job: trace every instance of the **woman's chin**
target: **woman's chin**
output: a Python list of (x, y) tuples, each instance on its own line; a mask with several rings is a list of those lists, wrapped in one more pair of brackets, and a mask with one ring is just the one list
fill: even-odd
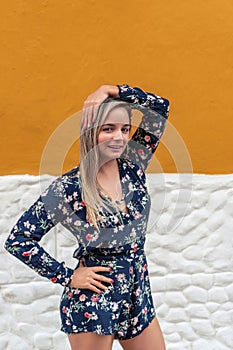
[(122, 150), (121, 152), (117, 151), (119, 152), (113, 152), (107, 153), (107, 152), (103, 154), (100, 155), (101, 160), (106, 162), (112, 160), (119, 158), (120, 158), (120, 157), (122, 153)]

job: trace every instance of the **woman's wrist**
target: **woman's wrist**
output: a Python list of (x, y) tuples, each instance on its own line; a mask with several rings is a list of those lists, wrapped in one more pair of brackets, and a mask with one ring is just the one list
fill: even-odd
[(119, 89), (117, 85), (103, 85), (102, 87), (106, 92), (109, 96), (114, 97), (114, 98), (119, 97)]

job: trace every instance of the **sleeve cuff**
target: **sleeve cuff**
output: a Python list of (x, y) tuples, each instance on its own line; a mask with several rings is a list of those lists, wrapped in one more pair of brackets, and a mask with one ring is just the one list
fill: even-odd
[(50, 280), (51, 282), (61, 284), (63, 286), (67, 286), (71, 283), (74, 270), (67, 267), (66, 267), (63, 262), (63, 269), (64, 269), (63, 273), (59, 273), (55, 276), (50, 278)]

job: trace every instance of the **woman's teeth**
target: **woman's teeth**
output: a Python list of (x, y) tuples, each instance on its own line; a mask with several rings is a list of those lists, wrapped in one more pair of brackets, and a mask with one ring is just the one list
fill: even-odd
[(108, 146), (111, 148), (115, 149), (119, 149), (123, 146)]

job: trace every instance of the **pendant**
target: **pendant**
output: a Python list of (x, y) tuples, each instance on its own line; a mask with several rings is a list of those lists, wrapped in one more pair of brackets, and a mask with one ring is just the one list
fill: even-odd
[(117, 200), (115, 200), (115, 203), (118, 205), (120, 205), (124, 203), (125, 196), (124, 198), (124, 195), (121, 199)]

